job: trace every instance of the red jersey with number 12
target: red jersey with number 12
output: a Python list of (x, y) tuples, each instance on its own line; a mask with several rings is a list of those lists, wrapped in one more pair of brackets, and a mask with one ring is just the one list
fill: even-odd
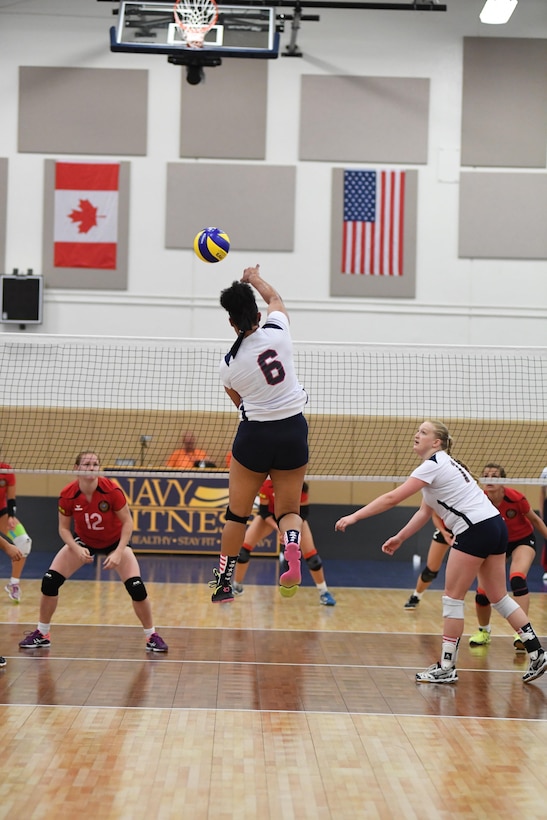
[(75, 534), (87, 545), (96, 549), (106, 548), (117, 542), (121, 536), (122, 523), (115, 513), (123, 508), (127, 504), (127, 500), (121, 488), (108, 478), (98, 477), (98, 484), (89, 503), (80, 488), (77, 480), (66, 486), (61, 492), (58, 504), (58, 509), (61, 514), (73, 518)]

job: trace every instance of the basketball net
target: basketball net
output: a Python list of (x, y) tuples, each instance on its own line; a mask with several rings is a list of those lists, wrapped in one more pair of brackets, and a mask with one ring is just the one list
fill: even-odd
[(215, 0), (177, 0), (174, 6), (174, 19), (182, 34), (188, 48), (203, 48), (205, 35), (215, 24), (218, 18), (218, 8)]

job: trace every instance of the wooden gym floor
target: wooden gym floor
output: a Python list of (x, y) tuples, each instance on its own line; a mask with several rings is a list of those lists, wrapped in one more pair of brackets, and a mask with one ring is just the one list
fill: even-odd
[[(402, 609), (410, 590), (333, 586), (337, 607), (320, 607), (316, 590), (305, 585), (293, 599), (282, 599), (274, 585), (249, 585), (233, 604), (211, 605), (205, 576), (194, 583), (150, 581), (143, 566), (158, 631), (170, 645), (168, 655), (146, 654), (144, 638), (122, 584), (99, 577), (68, 581), (62, 589), (48, 649), (18, 650), (20, 637), (37, 626), (40, 580), (25, 573), (21, 605), (0, 598), (0, 649), (8, 664), (0, 673), (0, 713), (3, 727), (0, 818), (98, 818), (104, 820), (250, 818), (262, 820), (384, 818), (542, 818), (546, 816), (547, 675), (527, 687), (520, 680), (528, 661), (513, 651), (510, 628), (494, 615), (492, 645), (473, 651), (465, 637), (459, 658), (459, 683), (448, 686), (416, 686), (413, 674), (438, 659), (441, 605), (439, 588), (428, 592), (416, 612)], [(530, 616), (539, 634), (547, 636), (547, 595), (533, 592)], [(466, 599), (466, 634), (476, 629), (472, 593)]]

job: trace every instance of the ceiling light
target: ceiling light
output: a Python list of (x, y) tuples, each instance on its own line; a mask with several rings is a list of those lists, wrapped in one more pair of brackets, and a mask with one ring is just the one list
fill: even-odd
[(519, 0), (486, 0), (485, 4), (480, 14), (480, 19), (483, 24), (504, 24), (508, 22)]

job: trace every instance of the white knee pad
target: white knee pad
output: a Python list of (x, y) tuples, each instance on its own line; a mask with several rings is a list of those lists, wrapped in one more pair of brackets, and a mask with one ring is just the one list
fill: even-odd
[(503, 617), (507, 619), (515, 610), (519, 609), (519, 606), (507, 593), (501, 600), (496, 603), (492, 603), (492, 605), (497, 612)]
[(454, 599), (448, 596), (444, 595), (442, 596), (443, 610), (443, 618), (464, 619), (464, 601), (462, 600)]
[(27, 534), (16, 536), (13, 541), (15, 545), (21, 552), (25, 558), (29, 555), (32, 545), (32, 540)]
[(29, 555), (32, 545), (32, 540), (19, 520), (16, 525), (16, 526), (7, 533), (9, 538), (13, 543), (21, 552), (25, 558)]

